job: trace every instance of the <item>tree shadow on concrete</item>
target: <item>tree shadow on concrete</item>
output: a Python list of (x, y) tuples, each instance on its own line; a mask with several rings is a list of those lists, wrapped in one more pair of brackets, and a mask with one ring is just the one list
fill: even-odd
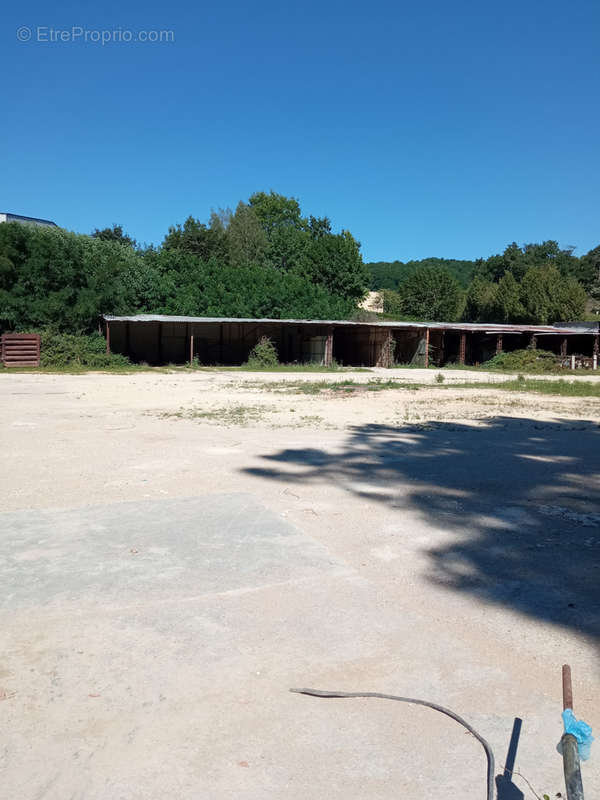
[(426, 552), (431, 560), (430, 580), (516, 610), (530, 616), (595, 636), (600, 633), (600, 458), (600, 427), (588, 421), (567, 420), (542, 422), (531, 419), (497, 417), (473, 425), (446, 423), (401, 426), (369, 425), (352, 428), (341, 452), (322, 449), (288, 449), (263, 456), (270, 465), (246, 470), (250, 474), (288, 483), (305, 484), (331, 482), (358, 496), (400, 509), (415, 509), (437, 529), (452, 533)]

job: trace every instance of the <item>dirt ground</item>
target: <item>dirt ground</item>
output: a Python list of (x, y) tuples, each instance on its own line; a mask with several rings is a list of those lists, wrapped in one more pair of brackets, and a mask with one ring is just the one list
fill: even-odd
[[(435, 381), (431, 370), (374, 371), (366, 373), (141, 372), (128, 375), (0, 374), (3, 598), (0, 673), (0, 706), (5, 722), (0, 796), (23, 799), (244, 798), (485, 798), (486, 760), (480, 745), (455, 722), (428, 709), (379, 700), (321, 700), (289, 693), (292, 686), (399, 694), (442, 703), (466, 718), (495, 748), (500, 800), (535, 797), (522, 775), (539, 795), (564, 793), (561, 759), (555, 749), (561, 734), (561, 664), (572, 664), (576, 714), (600, 729), (598, 638), (600, 631), (600, 400), (449, 387), (449, 383), (490, 378), (482, 373), (444, 370), (446, 385), (369, 392), (366, 382), (378, 378), (420, 383)], [(586, 797), (600, 795), (598, 742), (583, 770)], [(347, 380), (365, 384), (364, 391), (302, 389), (302, 383)], [(512, 774), (503, 770), (515, 717), (523, 721)]]

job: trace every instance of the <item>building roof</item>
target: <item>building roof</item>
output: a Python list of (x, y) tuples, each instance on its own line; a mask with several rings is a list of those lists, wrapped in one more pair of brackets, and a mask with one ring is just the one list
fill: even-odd
[(56, 223), (50, 220), (40, 218), (36, 218), (12, 213), (13, 212), (0, 212), (0, 216), (6, 216), (8, 221), (17, 221), (21, 222), (39, 224), (51, 226), (58, 227)]
[(463, 322), (455, 323), (412, 321), (367, 321), (286, 319), (254, 318), (202, 317), (150, 314), (143, 314), (127, 316), (108, 315), (101, 317), (107, 322), (152, 323), (245, 323), (310, 325), (319, 326), (338, 326), (380, 327), (398, 329), (425, 329), (488, 333), (492, 334), (499, 333), (530, 333), (542, 335), (598, 334), (598, 323), (589, 323), (589, 327), (571, 327), (566, 323), (554, 325), (523, 325), (484, 323), (469, 323)]

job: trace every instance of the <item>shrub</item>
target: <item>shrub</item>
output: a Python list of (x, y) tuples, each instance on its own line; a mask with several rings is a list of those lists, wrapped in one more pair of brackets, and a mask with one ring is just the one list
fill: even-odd
[(501, 352), (485, 363), (486, 368), (512, 371), (535, 372), (539, 373), (546, 372), (553, 372), (559, 365), (559, 359), (554, 353), (547, 351), (535, 349), (526, 349), (509, 352)]
[(445, 376), (441, 373), (437, 373), (435, 377), (435, 381), (439, 384), (440, 384), (444, 383), (445, 379)]
[(276, 348), (272, 341), (267, 336), (262, 336), (251, 351), (248, 358), (247, 366), (257, 368), (266, 368), (275, 367), (279, 364), (278, 355)]
[(41, 332), (41, 367), (58, 367), (81, 366), (93, 368), (124, 367), (130, 364), (129, 360), (123, 355), (111, 353), (106, 353), (106, 342), (103, 336), (98, 333), (79, 335), (59, 333), (49, 330)]

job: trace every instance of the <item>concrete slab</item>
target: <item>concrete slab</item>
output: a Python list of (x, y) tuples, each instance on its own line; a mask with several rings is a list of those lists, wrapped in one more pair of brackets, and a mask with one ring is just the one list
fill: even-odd
[(88, 607), (140, 602), (151, 596), (153, 602), (259, 588), (265, 585), (313, 578), (324, 570), (339, 570), (343, 567), (319, 544), (267, 509), (250, 495), (240, 493), (128, 503), (63, 510), (20, 511), (3, 514), (0, 519), (4, 535), (0, 577), (4, 589), (2, 606), (13, 609), (28, 605), (56, 606), (63, 608), (66, 603), (83, 603)]

